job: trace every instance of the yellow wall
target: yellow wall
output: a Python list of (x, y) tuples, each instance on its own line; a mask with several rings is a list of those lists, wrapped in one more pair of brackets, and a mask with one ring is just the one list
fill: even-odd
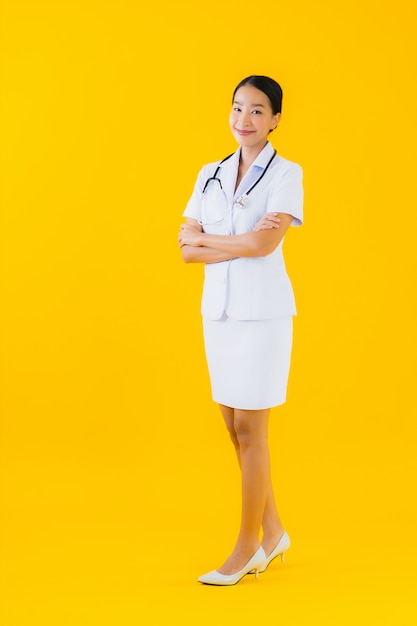
[[(411, 0), (294, 1), (187, 1), (1, 0), (2, 114), (2, 306), (2, 566), (5, 624), (137, 624), (151, 611), (150, 623), (230, 624), (281, 617), (284, 624), (412, 624), (415, 572), (416, 399), (416, 241), (416, 78), (415, 9)], [(199, 307), (203, 268), (182, 265), (176, 243), (181, 214), (202, 163), (224, 157), (236, 148), (227, 121), (232, 90), (239, 80), (250, 73), (270, 74), (284, 86), (283, 117), (273, 141), (280, 154), (303, 165), (305, 177), (305, 226), (288, 234), (285, 249), (298, 303), (293, 361), (287, 405), (273, 411), (271, 430), (274, 475), (282, 514), (294, 544), (285, 569), (277, 566), (257, 583), (246, 579), (232, 591), (209, 589), (195, 583), (196, 576), (220, 563), (232, 549), (239, 516), (239, 480), (234, 458), (215, 404), (211, 401), (202, 343)]]

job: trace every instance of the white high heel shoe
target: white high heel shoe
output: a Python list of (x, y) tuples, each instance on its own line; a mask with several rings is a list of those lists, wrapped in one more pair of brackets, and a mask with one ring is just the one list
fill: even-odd
[(237, 583), (252, 570), (255, 574), (256, 578), (258, 578), (258, 574), (259, 568), (265, 563), (266, 555), (261, 545), (256, 552), (241, 570), (233, 574), (225, 575), (220, 573), (216, 570), (210, 572), (199, 577), (198, 581), (205, 584), (223, 586), (230, 585), (234, 585)]
[(264, 572), (272, 561), (272, 560), (281, 555), (281, 562), (284, 563), (284, 553), (287, 551), (291, 544), (288, 534), (284, 530), (284, 532), (279, 541), (275, 547), (265, 560), (261, 567), (260, 566), (259, 573)]

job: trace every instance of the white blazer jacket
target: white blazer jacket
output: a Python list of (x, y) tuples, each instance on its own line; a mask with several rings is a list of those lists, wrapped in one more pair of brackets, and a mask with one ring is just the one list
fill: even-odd
[[(244, 176), (238, 188), (234, 192), (239, 162), (240, 148), (224, 163), (215, 162), (204, 166), (199, 174), (191, 197), (183, 215), (198, 220), (202, 225), (203, 231), (211, 234), (232, 235), (252, 231), (257, 221), (267, 212), (278, 212), (293, 215), (292, 225), (299, 226), (303, 221), (303, 201), (302, 170), (299, 165), (276, 155), (259, 184), (251, 191), (243, 205), (236, 201), (249, 190), (262, 174), (274, 151), (269, 141)], [(205, 276), (201, 309), (202, 315), (208, 319), (219, 320), (225, 312), (228, 317), (238, 320), (257, 320), (296, 315), (296, 309), (293, 289), (285, 267), (281, 241), (277, 248), (268, 256), (251, 258), (242, 257), (222, 262), (205, 264)], [(216, 180), (210, 180), (203, 194), (206, 183), (213, 175), (220, 164)]]

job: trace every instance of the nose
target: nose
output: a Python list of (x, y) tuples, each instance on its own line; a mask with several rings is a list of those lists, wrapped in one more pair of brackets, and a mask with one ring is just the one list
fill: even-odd
[(239, 120), (242, 127), (242, 128), (249, 125), (250, 123), (250, 112), (248, 111), (243, 111)]

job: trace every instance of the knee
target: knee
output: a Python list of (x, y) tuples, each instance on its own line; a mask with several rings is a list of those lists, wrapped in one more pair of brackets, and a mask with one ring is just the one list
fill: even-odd
[(252, 430), (249, 423), (244, 419), (235, 419), (235, 426), (234, 430), (237, 442), (240, 447), (244, 448), (253, 443), (253, 435)]
[(258, 422), (255, 415), (248, 411), (248, 412), (241, 411), (236, 416), (234, 422), (234, 428), (238, 445), (243, 449), (250, 446), (267, 446), (267, 431), (262, 428)]

